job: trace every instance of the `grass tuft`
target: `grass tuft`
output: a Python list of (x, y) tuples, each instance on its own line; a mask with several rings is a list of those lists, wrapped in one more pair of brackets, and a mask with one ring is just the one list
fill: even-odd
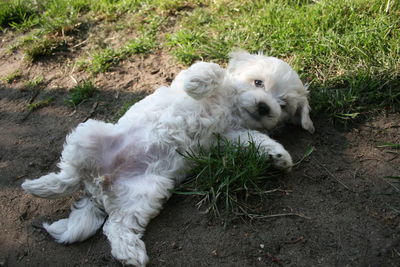
[(20, 0), (18, 1), (0, 1), (0, 28), (11, 27), (16, 27), (17, 25), (29, 20), (36, 15), (36, 11), (32, 7), (29, 1)]
[(119, 49), (107, 48), (100, 50), (93, 54), (90, 61), (83, 61), (79, 64), (93, 74), (103, 73), (109, 71), (113, 67), (118, 65), (118, 63), (124, 60), (130, 56), (136, 54), (146, 54), (152, 51), (156, 46), (155, 38), (144, 35), (129, 41), (123, 47)]
[(44, 57), (47, 57), (52, 55), (64, 45), (65, 45), (64, 41), (58, 38), (42, 37), (43, 38), (32, 37), (31, 41), (27, 40), (26, 39), (24, 46), (24, 52), (28, 61), (33, 62), (37, 61)]
[(262, 198), (266, 195), (263, 194), (266, 182), (277, 175), (277, 171), (273, 169), (268, 155), (261, 152), (256, 144), (252, 141), (245, 145), (234, 143), (222, 137), (218, 137), (218, 141), (216, 145), (208, 149), (200, 147), (197, 153), (190, 151), (181, 154), (191, 165), (191, 170), (194, 175), (174, 192), (180, 194), (189, 194), (203, 196), (198, 205), (207, 204), (206, 212), (212, 211), (215, 214), (224, 217), (231, 215), (240, 215), (252, 213), (257, 207), (251, 206), (247, 200), (250, 196)]
[(199, 48), (202, 43), (206, 41), (203, 33), (194, 32), (190, 32), (186, 30), (182, 30), (174, 34), (169, 35), (167, 38), (167, 44), (171, 47), (173, 47), (172, 54), (180, 62), (189, 65), (193, 63), (197, 60), (202, 60), (202, 53), (199, 52)]
[(119, 51), (115, 50), (111, 48), (107, 48), (97, 52), (92, 55), (92, 58), (90, 62), (87, 66), (87, 68), (91, 73), (96, 74), (108, 71), (111, 67), (116, 65), (122, 58), (123, 54)]
[(26, 107), (29, 111), (33, 111), (38, 109), (49, 105), (53, 102), (54, 98), (50, 97), (49, 98), (36, 102), (29, 104), (26, 105)]
[(68, 97), (64, 101), (71, 106), (75, 106), (82, 102), (84, 100), (89, 98), (93, 96), (96, 90), (96, 88), (93, 83), (93, 82), (89, 80), (90, 81), (84, 81), (84, 82), (77, 85), (73, 88), (71, 90)]
[(37, 77), (32, 80), (27, 81), (25, 84), (25, 85), (28, 89), (32, 89), (37, 87), (43, 84), (44, 82), (44, 77), (42, 76), (38, 76), (40, 77)]
[(22, 73), (21, 70), (17, 70), (13, 72), (6, 76), (1, 79), (2, 80), (7, 83), (10, 84), (17, 80), (18, 80), (22, 77)]
[(144, 35), (132, 40), (127, 43), (124, 49), (124, 53), (128, 55), (137, 54), (146, 54), (150, 52), (156, 47), (156, 43), (154, 37), (152, 37)]

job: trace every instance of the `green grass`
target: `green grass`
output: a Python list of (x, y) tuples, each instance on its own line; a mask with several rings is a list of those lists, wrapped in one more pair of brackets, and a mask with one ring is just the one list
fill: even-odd
[(36, 11), (32, 7), (31, 1), (25, 1), (22, 0), (18, 1), (0, 1), (0, 31), (5, 28), (10, 27), (15, 27), (24, 23), (28, 21), (36, 15)]
[(140, 54), (147, 54), (157, 47), (157, 43), (156, 38), (157, 32), (163, 21), (160, 17), (154, 16), (148, 16), (150, 17), (142, 20), (140, 25), (137, 27), (138, 35), (134, 38), (126, 42), (122, 47), (118, 49), (114, 49), (109, 47), (103, 49), (93, 54), (91, 60), (85, 64), (87, 70), (94, 74), (109, 71), (111, 67), (118, 65), (118, 63), (124, 60), (130, 56)]
[(255, 198), (259, 201), (265, 197), (265, 184), (269, 180), (280, 173), (273, 169), (267, 154), (261, 153), (257, 145), (252, 141), (245, 145), (234, 143), (222, 137), (218, 137), (218, 144), (208, 149), (199, 146), (198, 152), (187, 151), (181, 155), (190, 163), (193, 176), (179, 188), (174, 191), (178, 194), (200, 195), (202, 200), (198, 203), (206, 205), (206, 211), (225, 217), (231, 215), (244, 215), (254, 213), (256, 209), (256, 205), (251, 205), (247, 198)]
[(65, 100), (65, 102), (71, 106), (75, 106), (87, 99), (91, 98), (94, 94), (96, 90), (96, 88), (92, 81), (88, 80), (81, 83), (72, 88), (68, 96)]
[(44, 82), (44, 78), (43, 76), (39, 76), (35, 78), (26, 82), (25, 81), (25, 85), (28, 89), (32, 89), (39, 86), (40, 84), (41, 86)]
[(26, 105), (26, 107), (29, 111), (33, 111), (46, 106), (50, 105), (53, 101), (54, 99), (51, 97), (50, 97), (43, 100), (29, 104)]
[(400, 144), (390, 143), (386, 143), (388, 142), (384, 143), (378, 146), (380, 148), (387, 148), (396, 149), (400, 149)]
[(13, 72), (6, 76), (1, 79), (2, 80), (7, 83), (10, 84), (17, 80), (18, 80), (22, 77), (22, 73), (21, 70), (17, 70)]
[(123, 51), (127, 55), (141, 54), (145, 54), (149, 53), (156, 47), (156, 43), (155, 38), (151, 36), (144, 35), (129, 41), (126, 45)]
[(130, 56), (140, 54), (147, 54), (151, 52), (157, 45), (154, 37), (145, 34), (133, 39), (129, 40), (122, 48), (116, 49), (108, 47), (97, 51), (92, 54), (91, 59), (87, 60), (83, 60), (80, 64), (86, 70), (95, 75), (99, 73), (107, 72), (113, 67), (117, 66), (120, 62), (124, 60)]
[(53, 55), (64, 45), (64, 41), (62, 39), (58, 38), (52, 38), (47, 36), (37, 37), (36, 36), (29, 40), (25, 40), (25, 44), (23, 50), (27, 60), (31, 62), (34, 62), (39, 60), (45, 57), (48, 57)]
[(20, 43), (29, 60), (34, 61), (57, 54), (61, 47), (69, 47), (66, 40), (58, 37), (83, 22), (92, 25), (97, 23), (118, 25), (122, 33), (129, 28), (133, 28), (138, 35), (118, 48), (109, 46), (90, 51), (84, 65), (86, 70), (94, 75), (110, 70), (132, 55), (152, 53), (155, 48), (170, 52), (178, 62), (188, 65), (197, 60), (207, 60), (223, 63), (227, 62), (229, 52), (236, 48), (242, 48), (252, 52), (263, 51), (267, 54), (287, 60), (299, 73), (304, 81), (310, 84), (311, 96), (311, 104), (314, 114), (324, 113), (337, 121), (347, 122), (368, 116), (371, 110), (380, 110), (387, 109), (396, 111), (400, 109), (400, 18), (400, 2), (391, 0), (352, 0), (320, 1), (298, 0), (245, 1), (149, 0), (140, 1), (108, 0), (46, 0), (35, 3), (27, 0), (10, 0), (1, 4), (0, 23), (2, 29), (9, 28), (28, 33), (31, 40)]
[(119, 51), (115, 50), (111, 48), (107, 48), (105, 49), (100, 50), (97, 52), (93, 53), (91, 60), (87, 62), (85, 66), (87, 70), (94, 74), (98, 74), (99, 73), (108, 71), (111, 67), (117, 65), (119, 61), (120, 61), (124, 58), (123, 54)]
[(237, 47), (243, 48), (252, 52), (263, 51), (267, 54), (285, 59), (299, 72), (303, 80), (311, 84), (311, 102), (314, 113), (325, 113), (338, 120), (347, 121), (368, 114), (371, 109), (399, 109), (400, 105), (400, 15), (400, 2), (390, 1), (391, 5), (387, 8), (387, 1), (370, 0), (304, 1), (281, 1), (216, 1), (216, 4), (197, 9), (180, 20), (177, 30), (168, 36), (167, 42), (177, 60), (187, 65), (199, 59), (226, 62), (228, 53)]

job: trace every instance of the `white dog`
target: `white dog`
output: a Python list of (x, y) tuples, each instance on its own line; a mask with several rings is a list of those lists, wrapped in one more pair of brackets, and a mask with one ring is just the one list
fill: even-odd
[(67, 136), (60, 163), (58, 173), (51, 173), (35, 180), (27, 180), (21, 185), (25, 190), (36, 196), (47, 198), (55, 198), (65, 196), (72, 193), (83, 186), (85, 196), (74, 204), (69, 218), (42, 225), (59, 243), (71, 243), (84, 240), (93, 235), (102, 225), (108, 216), (103, 228), (104, 232), (111, 244), (113, 256), (124, 263), (139, 266), (145, 266), (148, 260), (144, 243), (141, 238), (150, 219), (158, 214), (164, 201), (170, 197), (172, 189), (184, 179), (188, 168), (184, 158), (177, 151), (184, 152), (190, 150), (196, 151), (199, 145), (208, 147), (214, 144), (217, 133), (231, 140), (247, 143), (250, 139), (259, 144), (261, 149), (269, 154), (278, 168), (289, 170), (292, 165), (292, 159), (288, 152), (278, 143), (258, 130), (268, 130), (274, 127), (280, 122), (290, 120), (300, 123), (306, 130), (313, 132), (314, 128), (309, 116), (308, 93), (295, 72), (284, 62), (275, 58), (241, 52), (233, 53), (227, 71), (216, 64), (200, 62), (181, 72), (169, 87), (162, 87), (136, 104), (115, 124), (92, 120), (81, 124)]

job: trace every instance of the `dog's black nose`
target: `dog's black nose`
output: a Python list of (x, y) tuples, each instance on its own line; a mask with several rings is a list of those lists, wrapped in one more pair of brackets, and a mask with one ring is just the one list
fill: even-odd
[(258, 102), (257, 109), (260, 116), (265, 116), (269, 114), (270, 112), (270, 108), (266, 103), (262, 102), (260, 102), (259, 104)]

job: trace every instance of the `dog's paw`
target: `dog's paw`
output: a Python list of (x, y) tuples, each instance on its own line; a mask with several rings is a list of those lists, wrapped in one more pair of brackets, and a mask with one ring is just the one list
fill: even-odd
[(112, 255), (122, 263), (125, 265), (140, 267), (144, 267), (148, 264), (149, 259), (146, 252), (145, 245), (143, 241), (139, 239), (129, 240), (129, 235), (124, 237), (120, 237), (120, 241), (116, 246), (116, 242), (112, 247)]
[(273, 163), (274, 166), (279, 169), (287, 172), (291, 171), (291, 169), (293, 165), (292, 159), (289, 153), (283, 148), (278, 148), (280, 149), (273, 149), (275, 150), (269, 152), (269, 154)]
[(193, 65), (186, 71), (184, 81), (184, 89), (187, 94), (196, 99), (200, 99), (207, 96), (211, 95), (220, 85), (223, 82), (225, 70), (221, 68), (218, 64), (212, 63), (202, 62), (198, 62)]

